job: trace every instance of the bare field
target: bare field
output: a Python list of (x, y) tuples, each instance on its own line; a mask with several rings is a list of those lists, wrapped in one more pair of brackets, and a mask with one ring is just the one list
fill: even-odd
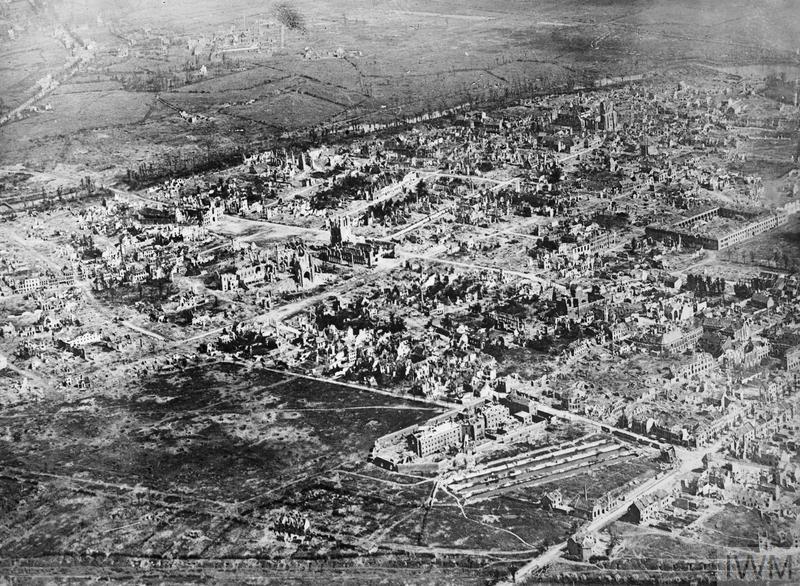
[[(306, 20), (306, 32), (289, 31), (284, 51), (247, 53), (209, 64), (208, 78), (193, 78), (166, 91), (178, 107), (219, 118), (211, 129), (174, 123), (177, 113), (157, 107), (142, 124), (152, 97), (129, 92), (87, 93), (72, 101), (63, 95), (78, 90), (68, 86), (52, 97), (56, 117), (35, 116), (0, 127), (0, 161), (46, 165), (62, 159), (109, 168), (109, 174), (124, 172), (126, 161), (157, 160), (163, 153), (192, 144), (185, 135), (229, 137), (215, 148), (231, 143), (244, 147), (273, 139), (285, 129), (301, 129), (339, 118), (377, 116), (380, 120), (477, 100), (501, 98), (509, 91), (538, 91), (630, 72), (664, 72), (663, 66), (697, 60), (736, 65), (795, 52), (797, 19), (790, 18), (791, 2), (754, 7), (747, 2), (673, 2), (666, 6), (654, 0), (531, 3), (513, 0), (492, 3), (412, 0), (389, 4), (352, 0), (332, 4), (299, 0), (293, 4)], [(99, 12), (120, 32), (156, 25), (160, 35), (183, 34), (198, 37), (270, 17), (270, 7), (234, 0), (223, 5), (210, 1), (147, 2), (116, 2), (113, 10), (100, 5)], [(0, 93), (7, 107), (20, 102), (28, 85), (67, 59), (66, 51), (42, 30), (1, 46), (0, 53), (12, 67), (0, 72), (10, 77)], [(125, 76), (133, 72), (181, 71), (185, 64), (179, 50), (171, 46), (148, 55), (95, 59), (79, 76)], [(103, 47), (118, 50), (120, 39), (94, 21), (99, 8), (89, 1), (69, 15), (71, 21)], [(98, 142), (93, 129), (101, 126), (115, 140)], [(255, 98), (256, 103), (231, 109), (221, 107)], [(29, 73), (23, 77), (11, 73), (22, 69)], [(201, 104), (188, 96), (203, 95)]]
[[(303, 470), (334, 467), (342, 463), (364, 460), (375, 437), (430, 416), (437, 411), (413, 402), (373, 397), (364, 392), (269, 374), (237, 374), (240, 368), (229, 365), (203, 371), (189, 370), (184, 374), (160, 375), (131, 388), (128, 401), (96, 396), (75, 403), (20, 406), (16, 416), (30, 418), (30, 424), (22, 444), (9, 447), (9, 458), (27, 443), (41, 457), (29, 462), (33, 469), (55, 467), (73, 474), (81, 469), (91, 469), (93, 478), (129, 482), (145, 481), (166, 490), (194, 490), (200, 481), (204, 495), (253, 497), (246, 480), (273, 486)], [(46, 446), (49, 437), (63, 438), (58, 446)], [(311, 461), (307, 454), (317, 454)]]
[[(280, 375), (245, 371), (233, 365), (154, 376), (128, 388), (127, 395), (114, 398), (94, 394), (69, 402), (51, 401), (8, 409), (5, 417), (25, 418), (24, 432), (0, 439), (0, 461), (4, 468), (0, 482), (6, 519), (16, 530), (0, 536), (2, 551), (18, 560), (54, 556), (60, 576), (80, 566), (79, 556), (100, 556), (105, 576), (124, 570), (136, 559), (179, 560), (194, 582), (214, 582), (213, 572), (190, 569), (196, 564), (215, 566), (220, 559), (269, 560), (295, 558), (356, 584), (380, 576), (384, 583), (484, 583), (504, 575), (506, 563), (485, 565), (480, 558), (498, 550), (512, 556), (531, 548), (510, 533), (492, 527), (492, 514), (511, 517), (513, 532), (525, 533), (524, 541), (535, 544), (564, 536), (569, 520), (539, 521), (542, 512), (508, 499), (491, 505), (492, 511), (470, 506), (468, 521), (444, 501), (422, 530), (420, 524), (434, 479), (391, 474), (363, 462), (375, 437), (426, 418), (440, 410), (412, 402), (379, 397), (345, 387), (310, 382)], [(303, 544), (282, 542), (270, 528), (281, 515), (301, 510), (312, 526), (311, 539)], [(469, 540), (442, 540), (442, 530), (451, 523), (471, 528)], [(169, 563), (156, 571), (161, 579), (177, 579), (180, 574)], [(420, 542), (434, 544), (428, 552), (418, 548)], [(387, 567), (400, 566), (397, 574), (383, 572)], [(259, 575), (275, 576), (276, 567)], [(354, 567), (351, 559), (358, 553), (360, 562)], [(453, 567), (445, 577), (442, 567)]]
[(0, 113), (22, 101), (31, 95), (30, 87), (47, 74), (54, 73), (64, 64), (64, 48), (57, 43), (54, 38), (43, 35), (38, 35), (34, 38), (22, 39), (18, 42), (11, 44), (0, 43), (0, 97), (3, 106)]
[(126, 396), (91, 395), (68, 402), (55, 400), (7, 408), (4, 421), (27, 421), (17, 434), (0, 435), (0, 456), (6, 517), (18, 530), (0, 537), (2, 550), (19, 558), (47, 552), (73, 554), (102, 550), (136, 556), (188, 556), (221, 557), (280, 551), (287, 556), (294, 547), (277, 541), (268, 526), (280, 512), (303, 508), (320, 531), (320, 538), (305, 549), (309, 554), (332, 540), (353, 541), (367, 536), (385, 521), (419, 507), (431, 488), (428, 480), (399, 481), (363, 463), (375, 437), (432, 416), (440, 410), (409, 401), (389, 399), (340, 386), (316, 383), (268, 373), (246, 372), (231, 364), (214, 369), (188, 370), (181, 374), (154, 376), (128, 388)]
[(6, 139), (19, 143), (50, 137), (57, 137), (109, 127), (123, 127), (141, 122), (147, 113), (150, 105), (153, 101), (153, 96), (117, 90), (103, 90), (77, 93), (65, 93), (53, 94), (47, 101), (54, 106), (52, 110), (10, 125), (4, 134)]
[(276, 126), (282, 129), (296, 129), (303, 128), (311, 117), (310, 112), (315, 117), (319, 117), (317, 121), (322, 122), (339, 111), (338, 107), (315, 97), (299, 93), (297, 94), (284, 94), (277, 97), (264, 104), (258, 103), (248, 106), (238, 106), (229, 109), (230, 113), (246, 119)]
[(227, 74), (189, 84), (178, 89), (176, 93), (205, 93), (216, 94), (220, 92), (249, 91), (257, 89), (266, 84), (270, 84), (288, 77), (285, 73), (268, 65), (254, 67), (244, 71), (240, 71)]

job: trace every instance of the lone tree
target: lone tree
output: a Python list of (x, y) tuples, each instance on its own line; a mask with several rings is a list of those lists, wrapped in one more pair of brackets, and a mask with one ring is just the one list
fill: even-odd
[(281, 2), (275, 6), (275, 16), (278, 21), (289, 29), (304, 32), (306, 31), (305, 17), (295, 8), (287, 2)]

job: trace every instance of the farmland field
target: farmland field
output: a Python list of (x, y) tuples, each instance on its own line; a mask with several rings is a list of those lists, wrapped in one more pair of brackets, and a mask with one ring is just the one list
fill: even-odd
[[(386, 120), (466, 102), (491, 100), (591, 82), (597, 78), (636, 72), (662, 74), (667, 68), (693, 61), (738, 67), (759, 60), (790, 60), (796, 48), (796, 19), (786, 18), (791, 3), (774, 3), (773, 10), (751, 9), (747, 2), (671, 2), (668, 7), (654, 0), (568, 2), (507, 0), (493, 3), (407, 0), (377, 3), (360, 0), (326, 3), (298, 0), (292, 4), (305, 20), (304, 31), (287, 31), (284, 47), (277, 46), (277, 28), (268, 26), (273, 5), (232, 0), (223, 4), (209, 0), (164, 3), (154, 0), (142, 2), (84, 0), (61, 10), (79, 36), (90, 38), (98, 47), (77, 73), (40, 102), (52, 105), (51, 111), (14, 120), (0, 127), (0, 161), (7, 164), (22, 163), (46, 168), (58, 161), (79, 170), (102, 169), (109, 180), (120, 176), (131, 162), (154, 161), (177, 150), (184, 154), (268, 144), (284, 133), (335, 121), (370, 119)], [(0, 59), (13, 67), (0, 69), (0, 113), (7, 112), (31, 94), (36, 80), (61, 68), (69, 54), (46, 27), (34, 28), (0, 44)], [(242, 30), (256, 22), (261, 29), (261, 49), (226, 52), (222, 60), (209, 58), (216, 46), (209, 40), (221, 31)], [(155, 100), (159, 94), (174, 108), (214, 118), (212, 123), (192, 124), (180, 119), (177, 111)], [(195, 55), (186, 48), (197, 39), (208, 41)], [(134, 35), (139, 41), (125, 49), (127, 36)], [(169, 87), (158, 86), (162, 77), (170, 77)]]

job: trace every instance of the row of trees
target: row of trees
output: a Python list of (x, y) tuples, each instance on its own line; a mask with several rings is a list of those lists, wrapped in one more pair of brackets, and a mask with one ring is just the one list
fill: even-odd
[(124, 180), (126, 184), (133, 188), (139, 188), (153, 185), (166, 179), (222, 169), (241, 163), (243, 154), (240, 148), (218, 151), (195, 152), (186, 154), (166, 155), (157, 161), (141, 162), (137, 168), (127, 168)]
[(691, 291), (701, 297), (721, 295), (725, 292), (725, 280), (721, 278), (715, 278), (708, 276), (689, 274), (683, 290)]

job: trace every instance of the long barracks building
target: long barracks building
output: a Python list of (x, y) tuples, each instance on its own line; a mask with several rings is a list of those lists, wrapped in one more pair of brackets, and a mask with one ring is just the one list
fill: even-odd
[(647, 227), (645, 231), (646, 236), (660, 241), (679, 242), (686, 246), (701, 247), (711, 250), (721, 250), (745, 242), (758, 235), (786, 223), (788, 219), (787, 213), (782, 211), (762, 213), (742, 211), (716, 206), (710, 206), (692, 210), (682, 219), (669, 225), (653, 224)]

